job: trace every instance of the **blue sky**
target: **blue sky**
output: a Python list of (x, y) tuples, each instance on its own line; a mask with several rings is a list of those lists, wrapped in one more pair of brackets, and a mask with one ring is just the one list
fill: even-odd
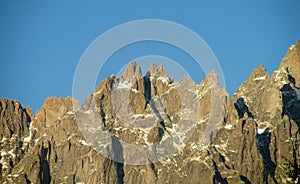
[[(205, 40), (218, 59), (223, 70), (228, 92), (232, 95), (238, 86), (247, 78), (257, 65), (262, 63), (270, 74), (278, 67), (289, 46), (300, 39), (300, 2), (296, 0), (284, 1), (250, 1), (246, 2), (236, 1), (211, 1), (207, 3), (200, 1), (131, 1), (126, 1), (4, 1), (0, 1), (0, 69), (0, 81), (1, 85), (0, 96), (20, 100), (23, 106), (29, 105), (35, 112), (43, 103), (45, 98), (51, 96), (71, 96), (73, 78), (77, 63), (85, 50), (94, 39), (109, 29), (125, 22), (141, 19), (163, 19), (179, 23), (194, 31)], [(122, 49), (112, 57), (98, 79), (98, 81), (112, 73), (118, 73), (121, 68), (132, 59), (148, 55), (161, 55), (183, 63), (188, 63), (189, 57), (177, 50), (154, 43), (141, 45), (134, 44)], [(193, 70), (192, 66), (187, 66), (186, 70)], [(197, 83), (203, 78), (198, 77)]]

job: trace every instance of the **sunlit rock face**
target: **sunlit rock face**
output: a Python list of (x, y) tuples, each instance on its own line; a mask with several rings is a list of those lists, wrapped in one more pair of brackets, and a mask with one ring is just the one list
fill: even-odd
[(50, 97), (46, 99), (40, 110), (34, 115), (29, 108), (23, 108), (20, 102), (6, 99), (0, 100), (0, 183), (294, 183), (298, 182), (300, 173), (299, 125), (300, 121), (300, 65), (299, 54), (300, 42), (290, 47), (279, 68), (271, 76), (260, 64), (236, 91), (231, 100), (224, 87), (219, 86), (216, 73), (212, 71), (199, 85), (186, 76), (181, 81), (174, 81), (163, 66), (152, 65), (143, 77), (140, 66), (135, 62), (131, 63), (119, 79), (113, 75), (103, 80), (81, 106), (75, 99)]

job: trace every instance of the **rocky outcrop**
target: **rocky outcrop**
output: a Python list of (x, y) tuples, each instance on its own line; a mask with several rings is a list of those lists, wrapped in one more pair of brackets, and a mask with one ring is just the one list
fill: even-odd
[(0, 156), (0, 181), (4, 180), (8, 176), (12, 176), (11, 173), (15, 166), (19, 164), (20, 160), (22, 160), (25, 156), (28, 151), (28, 140), (31, 135), (29, 131), (30, 124), (32, 117), (31, 111), (28, 107), (24, 108), (21, 105), (19, 101), (14, 101), (6, 99), (1, 99), (0, 102), (0, 151), (1, 149)]
[(287, 73), (294, 78), (294, 81), (290, 81), (293, 83), (299, 88), (300, 86), (300, 72), (299, 74), (300, 66), (300, 42), (299, 40), (296, 44), (291, 46), (282, 61), (280, 65), (280, 70), (282, 70), (282, 72), (286, 72)]
[(138, 79), (142, 77), (142, 74), (140, 65), (137, 64), (136, 61), (133, 61), (133, 62), (129, 64), (125, 71), (124, 71), (122, 76), (120, 77), (125, 79), (132, 78), (136, 78)]
[(152, 64), (150, 67), (149, 72), (148, 70), (147, 75), (150, 75), (156, 77), (163, 77), (167, 78), (168, 77), (168, 73), (161, 64), (158, 68), (156, 65), (157, 64)]
[(300, 150), (299, 146), (300, 108), (300, 65), (299, 55), (300, 41), (289, 49), (279, 68), (270, 76), (260, 64), (249, 77), (236, 91), (231, 99), (224, 88), (219, 86), (217, 74), (213, 71), (198, 85), (187, 76), (180, 81), (174, 82), (162, 66), (152, 65), (146, 75), (142, 76), (140, 66), (135, 62), (131, 63), (120, 79), (113, 75), (103, 80), (81, 107), (75, 99), (48, 97), (39, 111), (34, 116), (29, 108), (22, 108), (20, 102), (4, 99), (0, 100), (0, 155), (0, 183), (298, 183), (300, 175)]

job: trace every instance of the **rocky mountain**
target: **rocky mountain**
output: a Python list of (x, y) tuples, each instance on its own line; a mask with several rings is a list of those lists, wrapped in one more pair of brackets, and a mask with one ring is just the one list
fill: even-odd
[(180, 81), (174, 81), (162, 66), (152, 65), (146, 75), (142, 76), (140, 65), (135, 62), (131, 63), (119, 79), (113, 75), (103, 80), (82, 105), (71, 97), (63, 98), (49, 97), (35, 115), (29, 108), (23, 108), (17, 100), (0, 99), (0, 183), (150, 183), (298, 183), (300, 175), (300, 149), (299, 145), (300, 111), (300, 41), (289, 48), (278, 69), (270, 76), (260, 64), (239, 88), (230, 99), (225, 88), (219, 86), (216, 73), (212, 71), (199, 85), (186, 76)]

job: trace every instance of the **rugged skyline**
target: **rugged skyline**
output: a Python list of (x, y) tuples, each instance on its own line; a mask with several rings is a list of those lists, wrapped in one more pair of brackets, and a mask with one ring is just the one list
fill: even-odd
[[(300, 108), (300, 40), (289, 48), (278, 69), (270, 76), (260, 64), (237, 90), (231, 99), (224, 88), (219, 87), (216, 74), (212, 71), (199, 85), (187, 77), (178, 82), (173, 82), (162, 67), (152, 66), (146, 76), (141, 76), (139, 66), (135, 63), (131, 64), (120, 79), (112, 75), (102, 81), (81, 107), (70, 98), (48, 97), (40, 110), (34, 115), (29, 107), (23, 108), (17, 100), (0, 99), (0, 154), (0, 182), (6, 183), (167, 183), (297, 183), (300, 175), (300, 150), (299, 146)], [(139, 151), (131, 146), (139, 146)]]
[[(251, 73), (256, 66), (262, 63), (270, 74), (276, 69), (285, 53), (285, 49), (300, 37), (298, 20), (300, 16), (300, 2), (296, 0), (272, 2), (255, 0), (247, 2), (231, 1), (212, 2), (195, 0), (187, 2), (179, 1), (163, 1), (156, 0), (145, 2), (130, 0), (122, 2), (95, 1), (87, 3), (80, 1), (30, 1), (22, 2), (0, 1), (0, 20), (1, 24), (0, 37), (0, 82), (3, 86), (0, 91), (0, 96), (12, 99), (19, 99), (23, 104), (31, 107), (35, 113), (40, 108), (48, 96), (65, 97), (72, 95), (72, 83), (76, 66), (82, 54), (94, 39), (106, 31), (113, 27), (130, 21), (144, 19), (161, 19), (176, 22), (189, 28), (199, 35), (206, 41), (217, 57), (222, 67), (226, 81), (228, 93), (232, 96), (238, 87)], [(174, 48), (153, 43), (146, 43), (132, 45), (121, 50), (112, 58), (99, 78), (98, 83), (113, 73), (117, 74), (120, 68), (136, 58), (147, 55), (152, 54), (168, 57), (180, 63), (190, 72), (197, 74), (200, 70), (195, 70), (189, 57)], [(191, 77), (198, 83), (206, 77), (203, 75), (199, 77)], [(171, 76), (172, 71), (166, 66)]]

